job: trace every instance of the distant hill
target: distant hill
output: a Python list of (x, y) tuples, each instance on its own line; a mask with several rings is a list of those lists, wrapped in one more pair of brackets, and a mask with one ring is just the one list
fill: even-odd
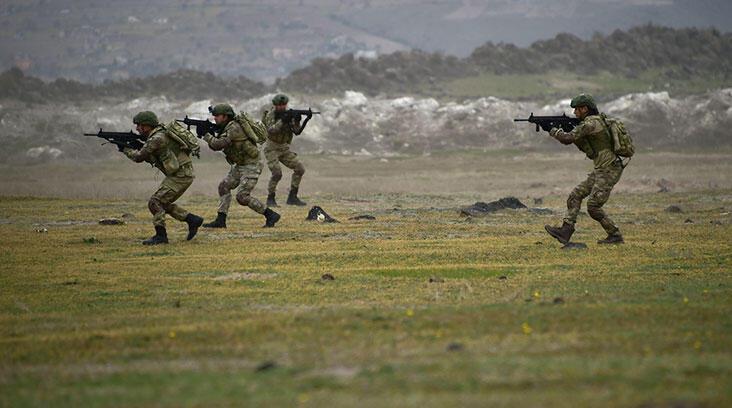
[[(615, 95), (634, 91), (669, 90), (669, 83), (695, 83), (689, 89), (702, 92), (711, 89), (732, 85), (732, 34), (712, 29), (677, 29), (647, 25), (603, 36), (599, 34), (586, 41), (570, 34), (560, 34), (551, 40), (538, 41), (525, 48), (509, 44), (489, 42), (477, 48), (466, 59), (421, 51), (400, 51), (375, 57), (358, 57), (350, 53), (334, 58), (317, 58), (307, 66), (279, 79), (272, 86), (243, 77), (227, 78), (191, 70), (181, 70), (162, 75), (105, 82), (97, 85), (62, 79), (46, 82), (25, 74), (17, 68), (0, 73), (0, 97), (38, 103), (50, 101), (78, 101), (97, 98), (128, 99), (141, 96), (163, 95), (176, 99), (233, 99), (249, 98), (278, 90), (303, 94), (335, 95), (351, 89), (372, 96), (377, 94), (392, 95), (408, 94), (451, 97), (478, 96), (474, 92), (486, 84), (488, 75), (505, 88), (500, 92), (490, 88), (481, 93), (508, 98), (546, 96), (545, 88), (558, 94), (579, 89), (604, 89)], [(533, 82), (538, 83), (532, 88), (520, 92), (528, 80), (516, 75), (534, 75)], [(552, 72), (573, 73), (573, 82), (558, 84), (570, 80), (560, 75), (557, 81), (552, 80)], [(604, 84), (605, 88), (593, 88), (592, 82), (624, 82), (618, 86)], [(591, 77), (609, 72), (610, 78)], [(459, 87), (466, 88), (472, 92), (461, 92)]]

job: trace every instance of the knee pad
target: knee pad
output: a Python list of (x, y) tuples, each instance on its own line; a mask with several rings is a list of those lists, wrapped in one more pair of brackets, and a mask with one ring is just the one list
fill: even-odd
[(239, 193), (236, 195), (236, 199), (239, 204), (243, 206), (248, 206), (249, 203), (252, 197), (248, 194)]
[(229, 193), (230, 189), (228, 187), (227, 183), (224, 181), (222, 181), (218, 186), (218, 190), (219, 196), (223, 196)]
[(590, 217), (597, 221), (600, 221), (605, 218), (605, 216), (604, 211), (600, 208), (602, 207), (592, 206), (588, 206), (588, 213)]
[(165, 210), (164, 209), (162, 203), (156, 198), (150, 198), (148, 202), (148, 208), (149, 210), (153, 215)]

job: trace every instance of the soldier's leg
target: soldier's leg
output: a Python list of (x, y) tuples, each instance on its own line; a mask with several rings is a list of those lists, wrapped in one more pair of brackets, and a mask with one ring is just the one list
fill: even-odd
[(219, 204), (217, 212), (220, 213), (227, 214), (231, 203), (232, 197), (231, 190), (235, 189), (240, 183), (241, 176), (239, 166), (235, 165), (232, 165), (230, 170), (226, 177), (222, 180), (218, 186), (218, 191), (220, 198)]
[(293, 170), (291, 182), (291, 189), (298, 189), (302, 178), (305, 172), (305, 169), (303, 165), (297, 157), (297, 154), (289, 150), (280, 156), (280, 160), (282, 164), (289, 168)]
[(598, 221), (609, 236), (615, 235), (619, 235), (619, 229), (611, 219), (607, 216), (602, 208), (607, 201), (614, 186), (619, 180), (622, 174), (622, 168), (619, 164), (602, 169), (596, 170), (596, 179), (589, 197), (587, 205), (589, 215), (595, 220)]
[(167, 188), (158, 190), (159, 195), (158, 198), (166, 213), (171, 215), (175, 219), (179, 221), (185, 221), (189, 214), (189, 212), (176, 204), (174, 202), (181, 197), (193, 182), (192, 168), (181, 169), (175, 176), (166, 177), (161, 186)]
[(283, 176), (281, 167), (279, 163), (280, 159), (280, 152), (278, 149), (270, 148), (265, 148), (265, 156), (267, 163), (267, 165), (271, 173), (271, 176), (268, 185), (268, 194), (273, 195), (275, 194), (277, 185)]
[(238, 203), (243, 206), (247, 206), (259, 214), (264, 214), (266, 207), (255, 197), (251, 196), (251, 192), (257, 184), (259, 175), (261, 174), (262, 166), (260, 163), (243, 166), (238, 166), (241, 170), (241, 180), (237, 192), (236, 198)]
[(567, 202), (567, 212), (564, 221), (573, 225), (575, 224), (580, 210), (582, 202), (586, 197), (590, 195), (596, 179), (596, 172), (594, 171), (588, 175), (587, 179), (575, 187), (568, 197)]

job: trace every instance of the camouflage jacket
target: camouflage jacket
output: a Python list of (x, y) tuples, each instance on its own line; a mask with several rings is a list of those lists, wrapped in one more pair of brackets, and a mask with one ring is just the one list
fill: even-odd
[(227, 160), (230, 164), (245, 165), (260, 162), (260, 153), (258, 148), (246, 134), (241, 125), (234, 120), (230, 120), (226, 125), (223, 131), (217, 136), (206, 134), (203, 138), (208, 144), (211, 149), (217, 151), (223, 150)]
[(282, 144), (289, 144), (292, 142), (294, 134), (292, 130), (293, 125), (299, 128), (299, 123), (289, 124), (284, 123), (281, 119), (275, 119), (275, 112), (274, 108), (265, 112), (262, 118), (262, 121), (267, 128), (268, 140)]
[(550, 131), (550, 135), (559, 141), (564, 144), (574, 144), (588, 156), (593, 162), (596, 169), (608, 167), (614, 163), (618, 158), (613, 151), (612, 141), (599, 115), (589, 115), (570, 132), (565, 132), (559, 128), (554, 128)]
[(193, 164), (190, 156), (186, 151), (182, 150), (180, 145), (169, 137), (164, 127), (158, 126), (153, 129), (140, 150), (134, 150), (126, 147), (123, 152), (127, 157), (136, 162), (146, 162), (150, 163), (157, 168), (167, 176), (173, 175), (178, 171), (180, 167)]

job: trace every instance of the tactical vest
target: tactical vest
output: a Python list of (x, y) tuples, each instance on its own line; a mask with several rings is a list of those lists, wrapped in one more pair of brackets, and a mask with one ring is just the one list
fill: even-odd
[[(268, 139), (274, 142), (282, 144), (290, 144), (293, 139), (293, 133), (289, 126), (289, 125), (283, 123), (279, 131), (273, 132), (268, 132)], [(275, 113), (274, 109), (273, 109), (266, 112), (263, 121), (268, 129), (272, 127), (276, 124)]]
[(175, 174), (182, 166), (192, 164), (191, 156), (181, 148), (180, 144), (171, 139), (166, 132), (164, 127), (159, 126), (153, 129), (148, 139), (149, 140), (155, 136), (163, 138), (164, 142), (163, 146), (153, 154), (153, 165), (167, 176)]
[(586, 123), (594, 121), (596, 130), (595, 132), (586, 136), (578, 145), (583, 144), (588, 147), (594, 153), (591, 157), (588, 155), (593, 161), (596, 168), (600, 168), (609, 165), (615, 161), (617, 157), (613, 151), (613, 142), (604, 125), (599, 115), (590, 115), (585, 118), (583, 122)]
[[(226, 159), (229, 164), (235, 164), (242, 165), (247, 164), (259, 158), (259, 154), (258, 150), (254, 144), (245, 133), (244, 129), (242, 127), (237, 121), (232, 120), (225, 126), (225, 131), (232, 143), (223, 149)], [(254, 150), (257, 151), (257, 155), (252, 156), (247, 153), (244, 146), (247, 143), (255, 146)]]

